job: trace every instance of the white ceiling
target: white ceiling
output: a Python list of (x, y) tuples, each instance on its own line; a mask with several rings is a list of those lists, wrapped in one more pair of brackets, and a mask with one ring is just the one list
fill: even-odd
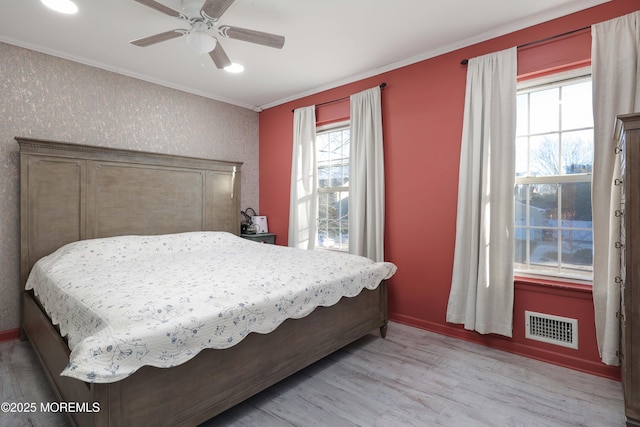
[[(75, 0), (80, 10), (76, 15), (63, 15), (45, 8), (39, 0), (0, 0), (0, 40), (9, 43), (259, 111), (313, 93), (377, 74), (603, 3), (610, 0), (278, 0), (236, 0), (220, 19), (218, 23), (283, 35), (287, 39), (282, 50), (218, 37), (231, 61), (243, 64), (246, 70), (241, 74), (231, 74), (216, 68), (208, 55), (198, 55), (189, 49), (183, 37), (142, 48), (129, 44), (131, 40), (179, 28), (188, 28), (184, 21), (158, 12), (133, 0)], [(181, 0), (156, 0), (176, 10), (181, 10)]]

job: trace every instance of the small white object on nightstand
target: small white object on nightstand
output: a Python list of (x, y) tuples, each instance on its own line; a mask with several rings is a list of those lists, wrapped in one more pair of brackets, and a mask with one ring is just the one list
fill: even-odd
[(252, 216), (252, 223), (256, 225), (257, 229), (256, 233), (268, 233), (268, 228), (267, 217), (265, 216)]

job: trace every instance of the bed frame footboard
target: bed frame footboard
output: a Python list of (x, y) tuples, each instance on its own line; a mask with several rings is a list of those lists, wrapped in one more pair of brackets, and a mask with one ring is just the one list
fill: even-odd
[(23, 298), (24, 330), (43, 365), (60, 401), (86, 403), (86, 408), (94, 408), (93, 401), (99, 405), (99, 411), (70, 413), (74, 423), (79, 426), (115, 426), (138, 425), (173, 426), (196, 426), (378, 328), (383, 335), (387, 324), (387, 282), (383, 282), (374, 290), (364, 290), (354, 298), (342, 298), (338, 304), (330, 307), (319, 307), (307, 317), (300, 319), (289, 319), (269, 334), (251, 334), (236, 346), (222, 350), (204, 350), (187, 363), (171, 368), (144, 367), (124, 380), (107, 384), (91, 384), (58, 375), (68, 363), (69, 350), (65, 342), (59, 335), (30, 293), (25, 293)]

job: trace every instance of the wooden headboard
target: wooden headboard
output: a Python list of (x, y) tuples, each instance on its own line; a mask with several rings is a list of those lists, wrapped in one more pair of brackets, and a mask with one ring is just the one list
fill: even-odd
[(23, 288), (34, 262), (64, 245), (77, 240), (125, 235), (145, 235), (207, 230), (212, 231), (228, 231), (238, 235), (240, 228), (240, 163), (149, 153), (16, 137), (20, 150), (21, 232), (21, 284)]

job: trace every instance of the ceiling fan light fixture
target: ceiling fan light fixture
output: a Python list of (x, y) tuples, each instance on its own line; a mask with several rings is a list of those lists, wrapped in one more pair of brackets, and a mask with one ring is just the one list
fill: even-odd
[(224, 70), (230, 73), (240, 73), (244, 71), (244, 66), (240, 64), (236, 63), (232, 63), (232, 64), (226, 67), (224, 67)]
[(55, 11), (66, 14), (74, 14), (78, 12), (78, 7), (73, 1), (69, 0), (41, 0), (42, 3), (49, 8)]
[(212, 51), (215, 49), (217, 41), (214, 37), (204, 32), (200, 31), (193, 31), (186, 35), (186, 39), (187, 43), (192, 50), (199, 54), (204, 54)]

